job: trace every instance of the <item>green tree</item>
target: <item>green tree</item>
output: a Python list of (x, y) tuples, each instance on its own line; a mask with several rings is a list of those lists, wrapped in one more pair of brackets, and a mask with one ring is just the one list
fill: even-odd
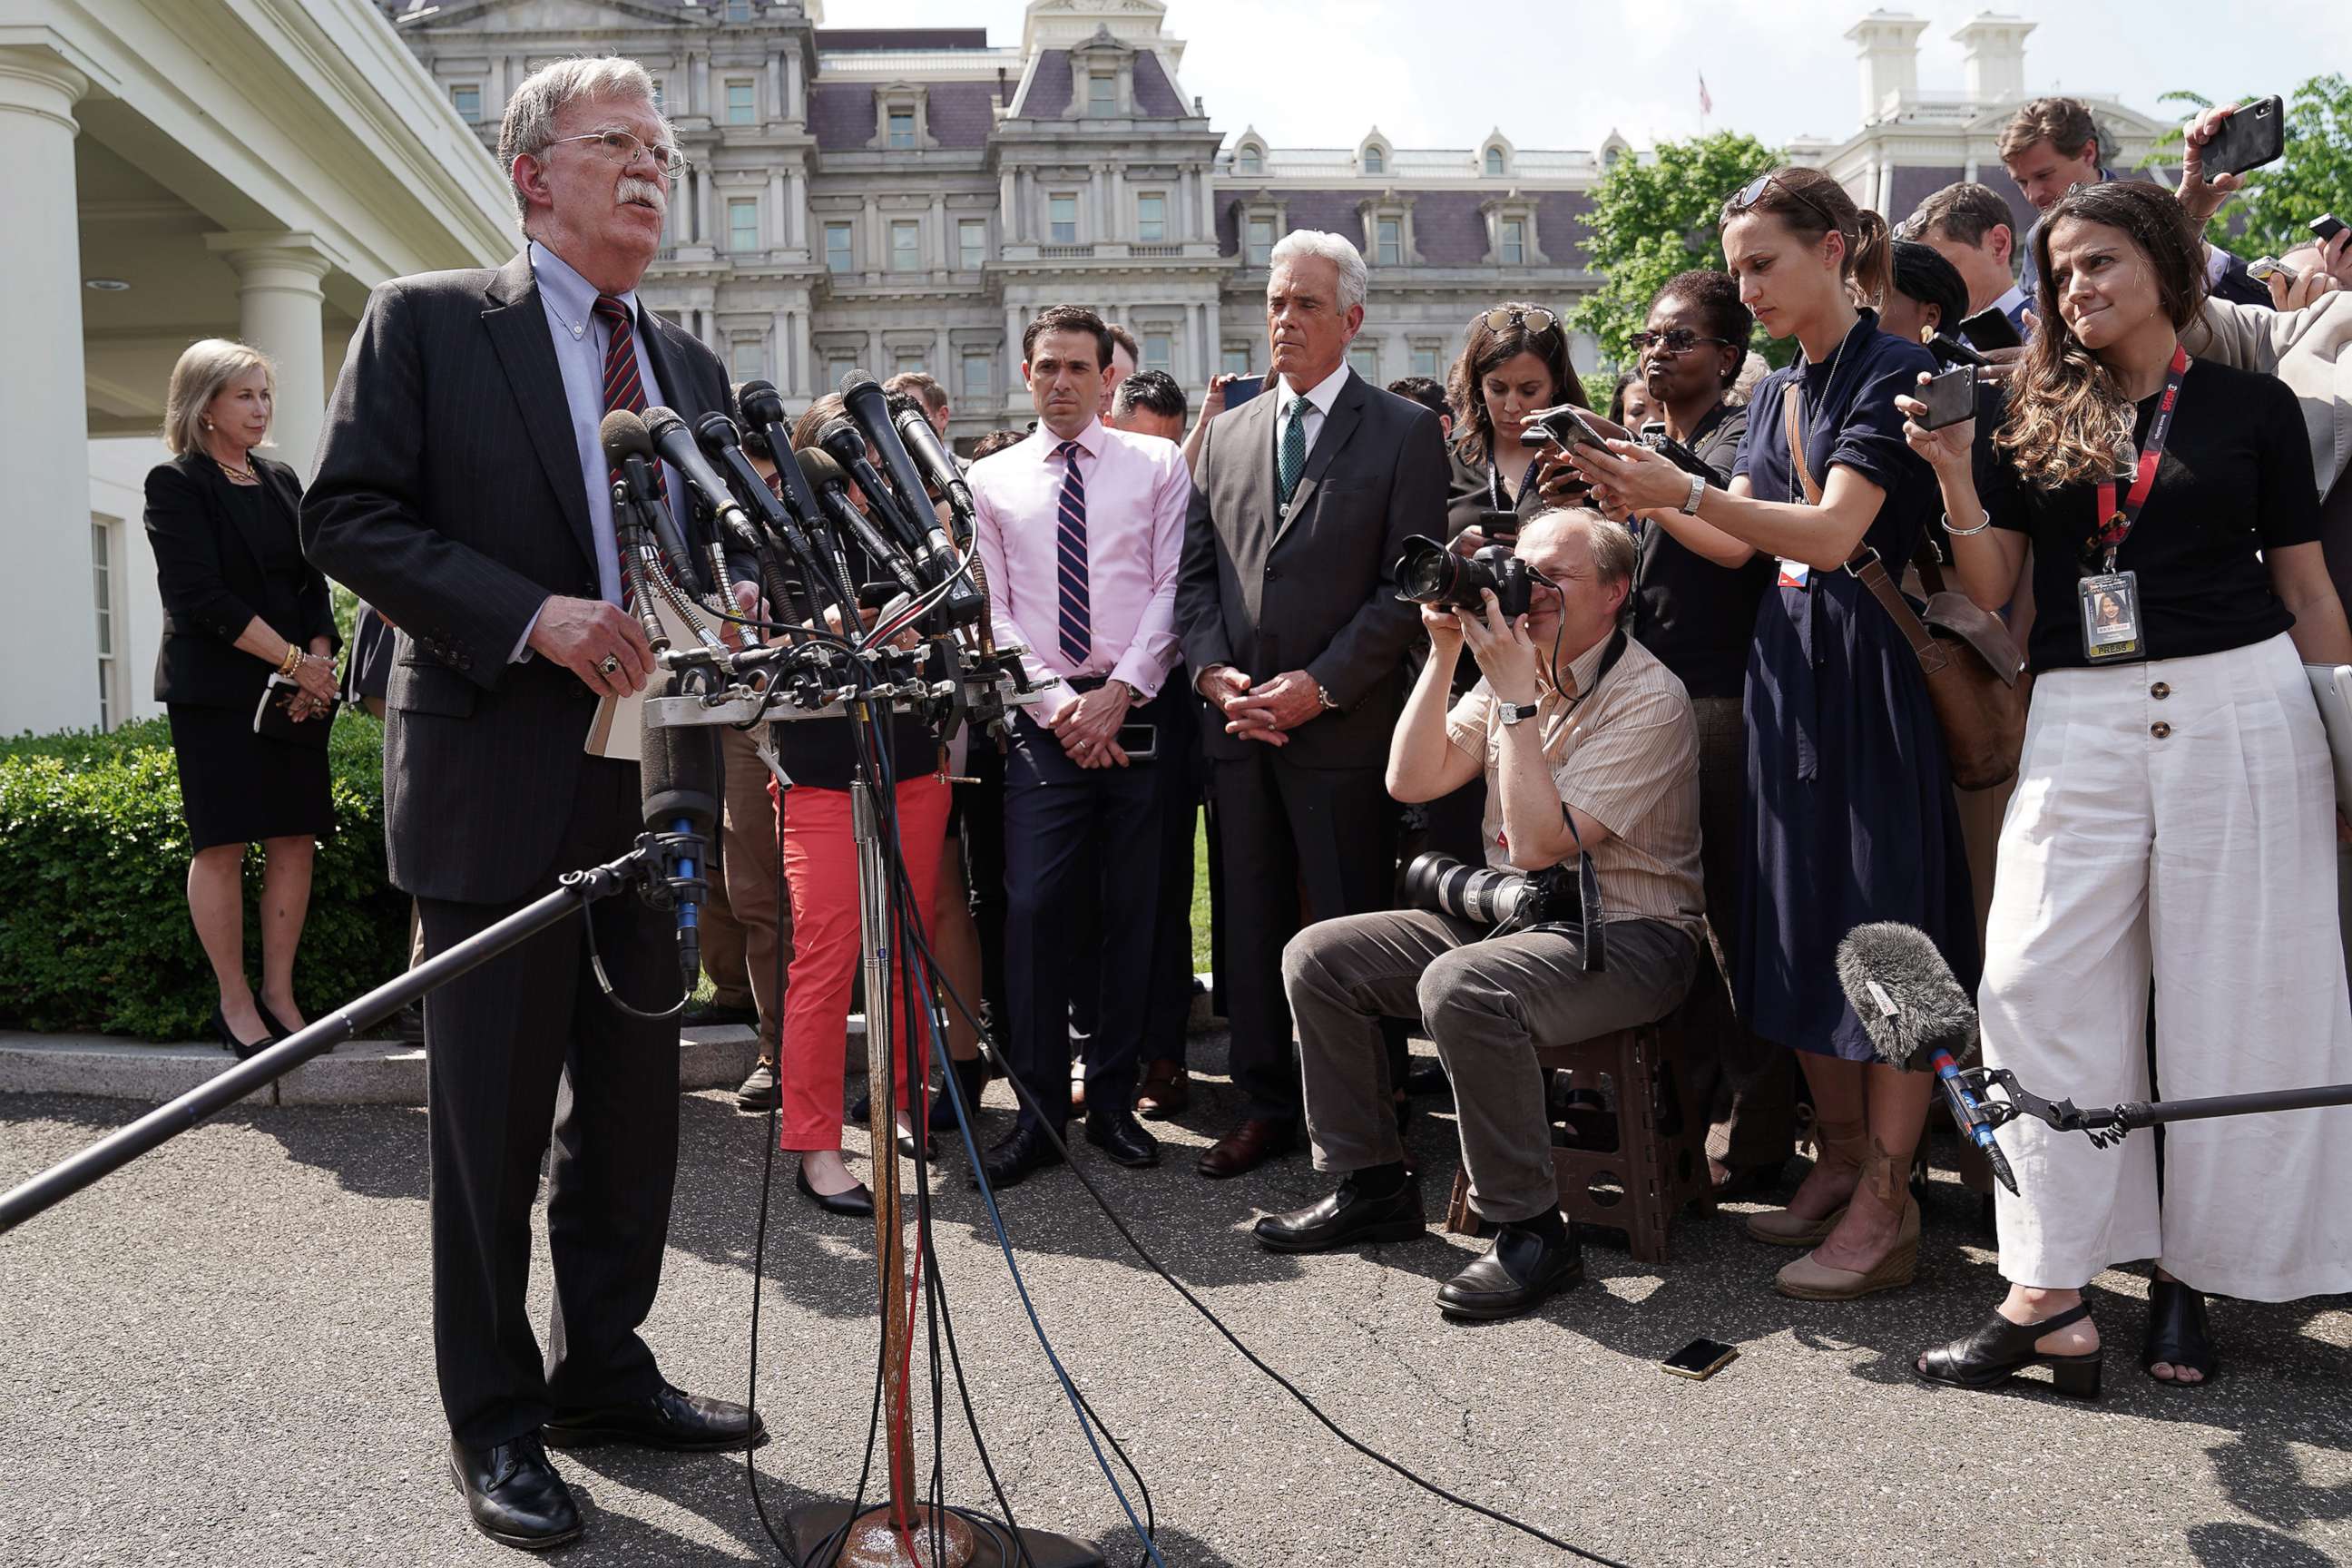
[[(2313, 240), (2308, 223), (2329, 210), (2352, 222), (2352, 83), (2343, 74), (2327, 74), (2305, 80), (2286, 104), (2284, 153), (2279, 162), (2248, 173), (2245, 188), (2223, 204), (2207, 227), (2208, 239), (2247, 257), (2280, 254)], [(2178, 167), (2184, 133), (2178, 126), (2160, 140), (2141, 168), (2160, 164)], [(2200, 111), (2217, 101), (2186, 90), (2164, 94), (2161, 102), (2184, 104)], [(2234, 101), (2251, 102), (2252, 94)]]
[(1622, 157), (1607, 170), (1594, 189), (1592, 211), (1585, 216), (1587, 268), (1603, 279), (1600, 289), (1583, 299), (1570, 314), (1570, 325), (1597, 338), (1605, 364), (1622, 366), (1633, 362), (1629, 336), (1639, 328), (1658, 289), (1674, 275), (1688, 268), (1726, 267), (1717, 220), (1724, 199), (1752, 177), (1782, 163), (1781, 155), (1747, 134), (1726, 131), (1695, 140), (1660, 142), (1649, 158)]

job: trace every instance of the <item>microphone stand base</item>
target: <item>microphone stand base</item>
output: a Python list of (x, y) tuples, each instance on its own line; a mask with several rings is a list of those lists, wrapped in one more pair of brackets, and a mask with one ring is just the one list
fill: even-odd
[(1029, 1529), (1019, 1530), (1017, 1548), (1009, 1531), (974, 1526), (951, 1510), (940, 1517), (948, 1550), (943, 1563), (933, 1564), (930, 1510), (920, 1504), (913, 1510), (908, 1530), (918, 1554), (912, 1565), (886, 1503), (856, 1515), (837, 1552), (830, 1544), (851, 1515), (845, 1503), (824, 1502), (802, 1506), (789, 1516), (797, 1568), (1012, 1568), (1024, 1561), (1034, 1568), (1106, 1568), (1106, 1559), (1092, 1547), (1063, 1536)]

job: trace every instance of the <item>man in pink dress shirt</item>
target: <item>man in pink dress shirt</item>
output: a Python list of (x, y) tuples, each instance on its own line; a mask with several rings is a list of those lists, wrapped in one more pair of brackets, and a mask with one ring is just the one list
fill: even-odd
[[(1053, 678), (1044, 701), (1016, 719), (1005, 768), (1006, 993), (1010, 1016), (1006, 1058), (1038, 1109), (1024, 1106), (1016, 1129), (984, 1157), (991, 1185), (1007, 1187), (1062, 1158), (1045, 1124), (1058, 1133), (1070, 1113), (1068, 1005), (1080, 988), (1098, 998), (1086, 1074), (1087, 1139), (1123, 1166), (1155, 1165), (1159, 1146), (1131, 1111), (1149, 994), (1160, 858), (1138, 847), (1158, 844), (1173, 783), (1155, 761), (1160, 731), (1185, 716), (1162, 689), (1180, 657), (1173, 604), (1192, 486), (1179, 449), (1171, 443), (1108, 429), (1099, 421), (1113, 342), (1099, 316), (1076, 306), (1045, 310), (1024, 331), (1024, 372), (1040, 423), (1027, 439), (972, 467), (977, 539), (999, 646), (1024, 646), (1031, 676)], [(1076, 925), (1088, 918), (1101, 939), (1091, 973), (1074, 962)]]

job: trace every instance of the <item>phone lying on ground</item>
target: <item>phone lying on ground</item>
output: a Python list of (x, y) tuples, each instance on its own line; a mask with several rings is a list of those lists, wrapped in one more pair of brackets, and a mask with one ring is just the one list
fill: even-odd
[(1738, 1355), (1736, 1346), (1702, 1337), (1694, 1340), (1660, 1362), (1661, 1370), (1670, 1374), (1704, 1382)]
[(2278, 160), (2284, 153), (2284, 124), (2282, 100), (2275, 94), (2239, 107), (2223, 121), (2201, 151), (2201, 169), (2208, 181), (2219, 174), (2242, 173)]
[(1916, 421), (1926, 430), (1940, 429), (1973, 417), (1976, 412), (1976, 366), (1965, 364), (1932, 377), (1913, 395), (1925, 405), (1925, 414)]

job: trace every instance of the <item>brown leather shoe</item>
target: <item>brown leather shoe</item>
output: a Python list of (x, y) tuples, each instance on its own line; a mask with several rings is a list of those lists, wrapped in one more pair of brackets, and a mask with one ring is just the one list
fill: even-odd
[(1248, 1173), (1268, 1160), (1290, 1152), (1297, 1141), (1297, 1123), (1287, 1120), (1249, 1119), (1213, 1146), (1198, 1161), (1196, 1168), (1200, 1174), (1212, 1179), (1230, 1179)]
[(1135, 1102), (1135, 1114), (1145, 1120), (1166, 1120), (1183, 1114), (1189, 1108), (1190, 1094), (1189, 1075), (1181, 1063), (1160, 1058), (1150, 1063)]

